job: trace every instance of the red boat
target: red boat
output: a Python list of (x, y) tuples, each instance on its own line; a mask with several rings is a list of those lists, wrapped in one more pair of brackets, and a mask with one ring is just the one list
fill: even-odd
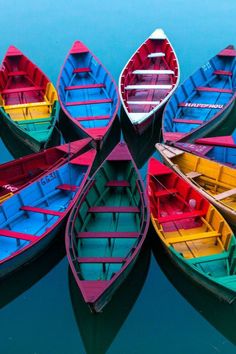
[(156, 29), (137, 50), (130, 59), (121, 73), (119, 81), (119, 91), (124, 110), (136, 131), (141, 135), (144, 131), (152, 122), (156, 118), (160, 118), (164, 107), (166, 103), (177, 87), (179, 82), (180, 74), (178, 59), (173, 48), (166, 35), (162, 29)]
[(1, 177), (0, 182), (0, 203), (7, 199), (31, 183), (47, 174), (51, 170), (53, 170), (66, 163), (73, 158), (87, 151), (88, 150), (91, 139), (87, 138), (82, 140), (59, 146), (47, 149), (41, 152), (23, 157), (0, 165), (0, 173)]

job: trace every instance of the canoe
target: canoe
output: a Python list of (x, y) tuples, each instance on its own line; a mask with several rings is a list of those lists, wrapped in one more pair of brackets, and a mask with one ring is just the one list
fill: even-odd
[(19, 50), (13, 46), (9, 46), (0, 68), (0, 116), (16, 139), (24, 145), (28, 146), (32, 152), (38, 152), (50, 144), (53, 144), (53, 136), (55, 125), (58, 115), (59, 110), (56, 90), (45, 74)]
[(89, 137), (93, 139), (100, 145), (106, 138), (111, 128), (113, 122), (117, 114), (120, 102), (117, 87), (111, 75), (91, 51), (80, 41), (75, 41), (66, 58), (59, 75), (57, 87), (61, 107), (71, 126), (77, 134), (79, 138), (84, 137)]
[[(209, 138), (205, 138), (199, 139), (194, 142), (196, 143), (185, 143), (177, 142), (173, 145), (180, 149), (194, 154), (201, 157), (212, 160), (233, 168), (236, 168), (236, 144), (227, 145), (229, 144), (225, 143), (225, 145), (217, 145), (216, 137), (214, 142), (213, 139), (212, 143), (204, 140)], [(203, 145), (198, 143), (199, 140), (203, 141)]]
[(160, 144), (156, 144), (156, 148), (161, 154), (167, 165), (171, 166), (173, 169), (195, 188), (217, 208), (232, 226), (236, 226), (236, 171), (235, 169), (213, 161), (211, 161), (203, 157), (197, 156), (179, 149)]
[(156, 119), (160, 119), (165, 105), (168, 100), (176, 89), (178, 85), (180, 77), (180, 72), (178, 60), (173, 47), (162, 29), (156, 29), (141, 45), (129, 60), (121, 72), (119, 80), (119, 91), (123, 108), (136, 132), (141, 135), (152, 123)]
[(129, 273), (136, 261), (147, 234), (149, 223), (149, 212), (141, 178), (125, 143), (119, 143), (112, 151), (91, 178), (85, 187), (84, 191), (72, 211), (68, 220), (66, 230), (66, 248), (68, 260), (75, 279), (84, 299), (92, 312), (100, 312)]
[(23, 157), (0, 165), (0, 203), (12, 196), (31, 183), (52, 171), (56, 168), (66, 163), (70, 160), (89, 149), (89, 145), (92, 139), (82, 139), (82, 140), (47, 149), (40, 152)]
[(41, 254), (56, 236), (65, 224), (68, 214), (80, 195), (87, 178), (96, 153), (93, 148), (70, 161), (62, 166), (51, 171), (40, 179), (32, 183), (18, 193), (14, 195), (1, 204), (0, 209), (0, 240), (1, 244), (0, 257), (0, 278), (4, 277)]
[(163, 113), (162, 130), (164, 142), (178, 141), (191, 142), (198, 138), (204, 137), (221, 125), (233, 108), (235, 102), (236, 92), (235, 80), (236, 76), (236, 51), (233, 46), (228, 46), (202, 66), (184, 82), (178, 88), (167, 104)]
[(214, 206), (187, 182), (172, 170), (155, 159), (151, 157), (148, 167), (148, 182), (147, 180), (148, 195), (151, 212), (151, 220), (156, 232), (172, 260), (181, 269), (195, 282), (209, 291), (220, 299), (232, 304), (236, 298), (236, 239), (231, 229), (223, 217)]

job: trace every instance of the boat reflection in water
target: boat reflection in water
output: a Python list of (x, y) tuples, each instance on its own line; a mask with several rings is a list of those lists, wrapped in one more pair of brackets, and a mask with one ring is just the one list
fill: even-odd
[(87, 354), (105, 354), (109, 348), (136, 301), (143, 286), (147, 275), (150, 261), (150, 245), (146, 242), (134, 267), (126, 279), (116, 292), (111, 300), (106, 306), (102, 312), (98, 314), (92, 314), (84, 301), (75, 281), (72, 273), (69, 267), (68, 276), (70, 295), (76, 321), (84, 344), (85, 350)]
[(0, 296), (0, 310), (7, 305), (30, 288), (48, 273), (62, 260), (65, 255), (64, 238), (59, 234), (57, 238), (52, 242), (47, 250), (42, 254), (34, 260), (20, 268), (20, 269), (14, 272), (9, 276), (5, 278), (1, 279), (0, 284), (1, 289)]
[(123, 134), (124, 139), (127, 144), (136, 164), (139, 169), (143, 167), (143, 166), (155, 151), (155, 143), (161, 141), (161, 119), (154, 119), (151, 125), (147, 128), (141, 136), (136, 133), (132, 125), (123, 108), (121, 108), (121, 126)]
[(236, 344), (236, 329), (235, 325), (236, 321), (236, 305), (231, 305), (218, 299), (204, 288), (197, 284), (181, 270), (173, 260), (169, 256), (154, 231), (153, 230), (151, 239), (152, 249), (157, 262), (164, 273), (172, 284), (177, 290), (199, 313), (227, 339), (234, 344)]

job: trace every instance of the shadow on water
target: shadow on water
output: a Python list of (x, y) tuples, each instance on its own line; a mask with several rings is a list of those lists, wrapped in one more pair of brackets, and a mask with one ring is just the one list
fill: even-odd
[(124, 139), (128, 146), (136, 164), (138, 168), (142, 168), (142, 167), (155, 151), (155, 144), (161, 140), (161, 119), (155, 119), (151, 125), (144, 132), (141, 136), (136, 133), (122, 106), (121, 111), (121, 126), (123, 134)]
[(87, 306), (84, 302), (69, 267), (68, 277), (71, 300), (76, 320), (84, 345), (87, 354), (105, 354), (111, 345), (114, 339), (135, 303), (144, 284), (148, 271), (150, 259), (150, 246), (146, 242), (134, 267), (124, 282), (116, 292), (111, 301), (107, 304), (102, 313), (96, 314), (92, 314)]
[(60, 236), (51, 244), (47, 250), (36, 259), (25, 265), (11, 275), (6, 278), (1, 280), (0, 283), (1, 290), (0, 295), (0, 308), (2, 308), (8, 304), (30, 288), (42, 278), (62, 260), (65, 255), (64, 239)]
[(192, 279), (185, 274), (170, 257), (153, 229), (151, 241), (152, 250), (156, 260), (163, 272), (167, 277), (168, 279), (176, 289), (199, 313), (227, 339), (234, 344), (236, 344), (236, 329), (235, 325), (236, 321), (236, 306), (223, 302), (218, 299), (204, 288), (195, 283)]

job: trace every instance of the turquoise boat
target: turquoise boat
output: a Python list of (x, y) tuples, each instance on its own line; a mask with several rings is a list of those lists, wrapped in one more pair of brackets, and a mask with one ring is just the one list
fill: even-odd
[(141, 178), (125, 143), (119, 143), (91, 178), (85, 187), (84, 191), (75, 206), (68, 220), (66, 231), (66, 246), (67, 256), (75, 279), (85, 301), (93, 312), (100, 312), (109, 301), (116, 290), (127, 276), (137, 260), (140, 251), (146, 237), (149, 224), (149, 211)]

